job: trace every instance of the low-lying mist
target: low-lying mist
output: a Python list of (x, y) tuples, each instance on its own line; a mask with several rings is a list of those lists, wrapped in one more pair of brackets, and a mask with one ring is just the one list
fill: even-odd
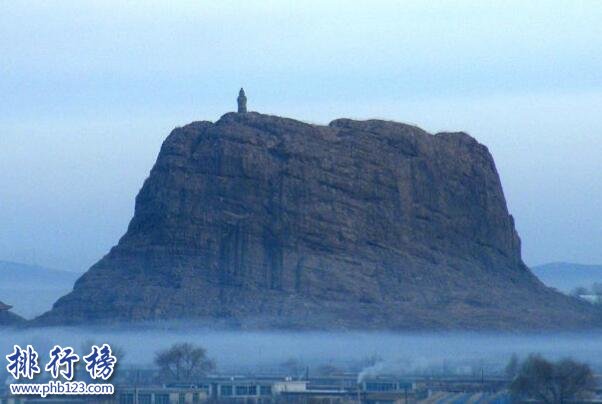
[(219, 372), (230, 373), (271, 372), (282, 370), (282, 363), (296, 363), (314, 370), (325, 366), (342, 370), (373, 373), (428, 375), (443, 374), (474, 374), (482, 370), (489, 374), (501, 373), (512, 354), (525, 357), (531, 353), (539, 353), (551, 359), (570, 357), (588, 363), (598, 371), (602, 370), (602, 332), (589, 333), (505, 334), (481, 333), (416, 333), (338, 332), (334, 333), (318, 332), (217, 331), (199, 327), (157, 326), (104, 328), (80, 327), (0, 329), (0, 353), (3, 357), (12, 350), (14, 344), (32, 344), (40, 354), (42, 361), (46, 360), (50, 348), (55, 344), (73, 347), (81, 353), (93, 343), (108, 342), (123, 351), (122, 366), (151, 367), (156, 352), (178, 342), (190, 342), (206, 347), (209, 356), (215, 360)]

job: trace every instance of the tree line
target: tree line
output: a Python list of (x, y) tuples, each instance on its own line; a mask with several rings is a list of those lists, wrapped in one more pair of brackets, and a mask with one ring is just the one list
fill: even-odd
[(564, 403), (581, 401), (592, 397), (596, 386), (593, 371), (588, 365), (569, 359), (554, 361), (547, 360), (540, 355), (531, 355), (522, 362), (515, 356), (511, 358), (506, 368), (506, 375), (511, 379), (509, 390), (514, 402), (522, 402), (526, 401), (548, 403)]

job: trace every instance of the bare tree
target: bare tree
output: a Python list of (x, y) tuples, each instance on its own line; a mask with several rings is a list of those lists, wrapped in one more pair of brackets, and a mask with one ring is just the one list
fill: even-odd
[(585, 398), (590, 395), (595, 385), (592, 371), (589, 366), (569, 359), (565, 359), (558, 362), (551, 362), (538, 355), (531, 355), (522, 365), (510, 388), (511, 393), (515, 399), (530, 400), (547, 403), (564, 403), (568, 401)]
[(155, 358), (155, 364), (159, 367), (162, 380), (169, 382), (192, 382), (205, 375), (216, 368), (213, 361), (207, 357), (205, 348), (188, 343), (177, 343), (168, 349), (157, 352)]

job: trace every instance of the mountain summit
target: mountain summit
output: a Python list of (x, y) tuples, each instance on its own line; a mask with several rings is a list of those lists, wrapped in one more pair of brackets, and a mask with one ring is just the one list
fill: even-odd
[(37, 323), (50, 324), (190, 318), (245, 327), (274, 327), (322, 329), (537, 329), (590, 327), (600, 322), (593, 307), (551, 290), (538, 281), (521, 260), (520, 241), (508, 211), (494, 161), (487, 148), (465, 133), (428, 133), (416, 127), (390, 121), (338, 119), (323, 127), (289, 119), (246, 111), (226, 114), (216, 122), (195, 122), (173, 131), (163, 144), (156, 163), (136, 199), (135, 213), (126, 233), (115, 247), (75, 283), (74, 291), (58, 300), (51, 311), (38, 318)]

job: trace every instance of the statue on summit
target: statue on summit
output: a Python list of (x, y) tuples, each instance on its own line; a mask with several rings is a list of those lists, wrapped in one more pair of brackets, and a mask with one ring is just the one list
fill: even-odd
[(243, 88), (241, 88), (239, 92), (239, 95), (237, 99), (238, 105), (238, 113), (246, 113), (247, 111), (247, 105), (246, 107), (247, 99)]

